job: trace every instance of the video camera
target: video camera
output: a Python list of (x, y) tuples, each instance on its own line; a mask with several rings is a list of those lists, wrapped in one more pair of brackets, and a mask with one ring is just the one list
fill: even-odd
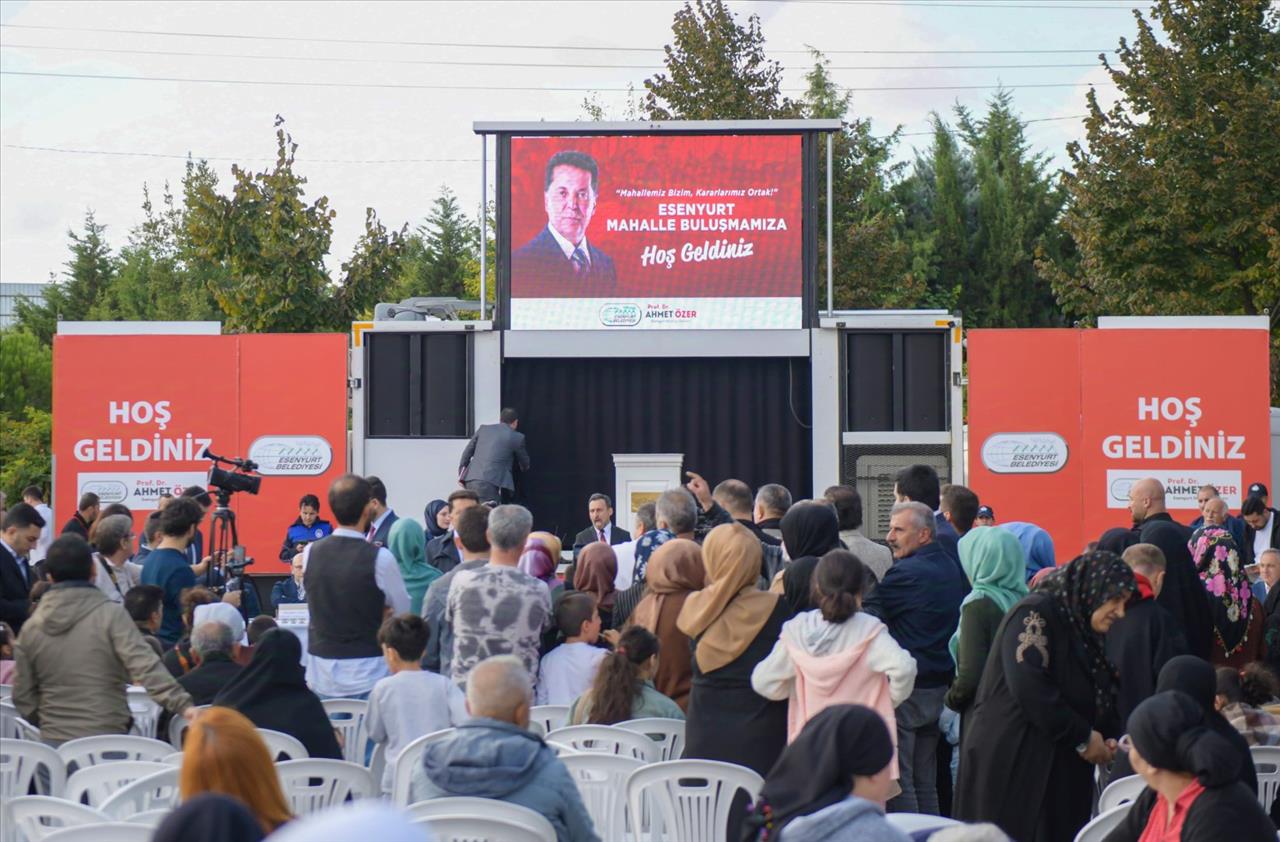
[[(259, 467), (257, 463), (248, 459), (228, 458), (212, 453), (207, 447), (202, 451), (201, 456), (214, 462), (210, 470), (207, 484), (218, 489), (227, 495), (243, 491), (256, 496), (260, 492), (262, 477), (255, 474)], [(220, 465), (229, 465), (233, 467), (233, 471), (226, 470)]]

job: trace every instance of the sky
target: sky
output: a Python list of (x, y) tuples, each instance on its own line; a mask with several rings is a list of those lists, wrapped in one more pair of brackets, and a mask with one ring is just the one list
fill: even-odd
[[(593, 95), (612, 118), (626, 117), (627, 88), (658, 72), (679, 2), (158, 2), (0, 2), (0, 282), (38, 282), (63, 269), (68, 234), (92, 210), (117, 249), (142, 217), (143, 185), (157, 197), (166, 182), (178, 188), (187, 155), (209, 159), (226, 187), (232, 163), (263, 169), (275, 158), (274, 120), (280, 114), (299, 147), (295, 169), (308, 178), (308, 196), (326, 195), (337, 212), (329, 269), (336, 272), (363, 230), (365, 209), (372, 206), (388, 228), (419, 225), (446, 184), (473, 215), (481, 197), (480, 141), (471, 128), (474, 121), (582, 120), (584, 99)], [(980, 111), (999, 83), (1011, 88), (1031, 145), (1066, 166), (1065, 144), (1082, 139), (1086, 92), (1093, 83), (1105, 106), (1115, 94), (1097, 56), (1135, 33), (1134, 3), (1117, 0), (730, 0), (737, 16), (759, 15), (768, 54), (785, 65), (784, 88), (799, 96), (811, 46), (829, 55), (835, 82), (853, 90), (853, 114), (870, 118), (877, 135), (902, 127), (899, 159), (927, 149), (930, 111), (949, 116), (956, 102)]]

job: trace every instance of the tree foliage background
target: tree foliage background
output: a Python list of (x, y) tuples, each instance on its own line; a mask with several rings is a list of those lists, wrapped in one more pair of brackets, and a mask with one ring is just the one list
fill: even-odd
[[(958, 107), (949, 114), (931, 113), (932, 141), (910, 161), (899, 160), (900, 131), (877, 135), (816, 51), (800, 98), (784, 95), (782, 65), (769, 57), (759, 17), (736, 15), (722, 0), (689, 0), (675, 15), (662, 70), (634, 86), (622, 113), (611, 114), (596, 96), (583, 102), (587, 119), (763, 119), (809, 117), (841, 120), (833, 145), (833, 240), (820, 239), (819, 266), (832, 250), (836, 307), (961, 309), (968, 327), (1029, 327), (1087, 323), (1100, 314), (1270, 314), (1273, 340), (1272, 401), (1280, 400), (1280, 50), (1280, 10), (1265, 0), (1156, 0), (1150, 13), (1134, 12), (1138, 37), (1120, 42), (1115, 66), (1100, 57), (1121, 92), (1119, 102), (1104, 111), (1091, 93), (1085, 141), (1068, 147), (1069, 171), (1052, 169), (1048, 150), (1032, 150), (1012, 94), (998, 90), (980, 114)], [(14, 496), (25, 484), (49, 482), (50, 345), (59, 319), (215, 319), (234, 332), (345, 330), (350, 321), (369, 316), (375, 302), (417, 296), (479, 297), (479, 225), (444, 185), (416, 227), (391, 229), (367, 207), (363, 235), (335, 274), (327, 269), (335, 210), (324, 196), (308, 197), (295, 142), (276, 118), (274, 166), (258, 171), (234, 166), (226, 188), (205, 161), (190, 161), (177, 191), (164, 184), (157, 205), (143, 185), (143, 218), (117, 251), (91, 210), (69, 236), (69, 258), (41, 302), (19, 302), (16, 327), (0, 333), (0, 488)], [(491, 266), (495, 256), (492, 235), (484, 245)]]

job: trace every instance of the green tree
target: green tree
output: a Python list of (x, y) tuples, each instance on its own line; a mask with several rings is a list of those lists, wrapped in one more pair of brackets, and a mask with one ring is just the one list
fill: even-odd
[(17, 324), (47, 345), (51, 344), (59, 320), (75, 321), (86, 319), (115, 276), (115, 262), (105, 236), (106, 226), (97, 223), (93, 211), (86, 211), (82, 232), (67, 231), (71, 242), (71, 259), (66, 263), (63, 281), (58, 281), (53, 277), (42, 301), (18, 300), (15, 310)]
[(0, 414), (18, 418), (26, 407), (48, 410), (51, 404), (51, 386), (52, 364), (50, 348), (40, 342), (38, 338), (24, 330), (5, 329), (0, 331)]
[(200, 178), (200, 170), (189, 167), (184, 183), (185, 210), (182, 233), (185, 258), (192, 264), (223, 280), (210, 288), (224, 315), (226, 329), (238, 332), (307, 332), (329, 323), (333, 313), (327, 312), (329, 279), (323, 262), (331, 243), (333, 213), (325, 196), (309, 204), (305, 199), (305, 179), (293, 169), (297, 146), (277, 120), (277, 164), (268, 171), (252, 173), (233, 164), (234, 185), (230, 196), (218, 193), (216, 179)]
[(44, 409), (29, 406), (14, 414), (0, 413), (0, 487), (11, 502), (19, 500), (23, 488), (33, 484), (48, 488), (51, 482), (51, 453), (52, 419), (51, 413)]
[[(957, 108), (961, 132), (968, 146), (973, 163), (977, 191), (975, 225), (969, 249), (972, 270), (960, 292), (960, 306), (973, 326), (1030, 327), (1062, 323), (1050, 282), (1035, 262), (1037, 253), (1059, 254), (1062, 235), (1057, 223), (1066, 197), (1056, 176), (1047, 174), (1047, 158), (1043, 153), (1031, 154), (1024, 133), (1025, 124), (1013, 111), (1011, 93), (1002, 89), (990, 100), (985, 117), (975, 121), (964, 108)], [(953, 230), (952, 209), (947, 209), (937, 220), (945, 225), (939, 232)], [(951, 193), (944, 194), (939, 181), (939, 199)]]
[[(814, 67), (806, 76), (807, 90), (800, 104), (803, 116), (816, 119), (840, 119), (844, 127), (834, 136), (832, 154), (833, 238), (832, 247), (834, 300), (838, 308), (910, 307), (919, 304), (925, 287), (911, 270), (910, 246), (900, 235), (901, 215), (889, 187), (899, 168), (889, 162), (898, 131), (885, 139), (872, 136), (870, 120), (851, 117), (852, 95), (839, 89), (830, 76), (827, 59), (813, 50)], [(825, 268), (828, 245), (823, 235), (819, 240), (818, 306), (825, 309)], [(819, 191), (818, 221), (825, 233), (826, 197), (824, 189)], [(819, 185), (826, 184), (826, 152), (819, 156)]]
[[(342, 281), (331, 293), (332, 303), (329, 320), (325, 323), (329, 329), (346, 332), (354, 320), (372, 318), (374, 306), (392, 289), (397, 275), (401, 270), (401, 260), (405, 245), (407, 225), (396, 231), (390, 231), (378, 220), (373, 208), (366, 208), (365, 233), (356, 243), (352, 257), (341, 265)], [(311, 329), (324, 329), (321, 324)]]
[(1121, 39), (1115, 66), (1101, 57), (1121, 96), (1117, 103), (1105, 112), (1090, 93), (1086, 143), (1067, 147), (1075, 169), (1065, 180), (1072, 199), (1063, 221), (1079, 252), (1078, 259), (1048, 257), (1044, 262), (1063, 304), (1083, 314), (1259, 314), (1269, 310), (1275, 349), (1280, 318), (1280, 99), (1280, 9), (1264, 0), (1157, 0), (1148, 19), (1135, 10), (1138, 32), (1134, 43)]
[(433, 203), (432, 211), (422, 225), (406, 239), (400, 275), (396, 283), (396, 295), (401, 298), (416, 296), (438, 296), (461, 297), (465, 294), (465, 283), (469, 265), (477, 255), (478, 228), (462, 210), (454, 193), (445, 186)]
[(723, 0), (686, 0), (685, 6), (675, 13), (672, 29), (675, 43), (664, 47), (666, 72), (658, 73), (644, 82), (646, 93), (643, 106), (650, 120), (687, 119), (692, 120), (762, 119), (799, 116), (800, 107), (781, 93), (782, 66), (765, 55), (763, 34), (758, 16), (753, 14), (741, 24)]

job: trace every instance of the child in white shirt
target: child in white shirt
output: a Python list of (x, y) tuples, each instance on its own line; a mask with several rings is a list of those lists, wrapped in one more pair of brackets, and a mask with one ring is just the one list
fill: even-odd
[(436, 673), (424, 670), (420, 663), (427, 646), (429, 631), (422, 617), (410, 613), (386, 619), (378, 632), (378, 640), (391, 675), (378, 681), (371, 691), (366, 723), (369, 739), (385, 745), (385, 767), (381, 785), (384, 793), (390, 793), (396, 760), (404, 748), (415, 739), (437, 731), (457, 726), (469, 718), (463, 693), (451, 680)]
[(540, 663), (535, 700), (536, 705), (568, 705), (592, 685), (599, 664), (607, 654), (607, 650), (594, 646), (600, 636), (602, 623), (593, 595), (577, 591), (561, 598), (555, 610), (555, 621), (566, 640), (542, 658)]

